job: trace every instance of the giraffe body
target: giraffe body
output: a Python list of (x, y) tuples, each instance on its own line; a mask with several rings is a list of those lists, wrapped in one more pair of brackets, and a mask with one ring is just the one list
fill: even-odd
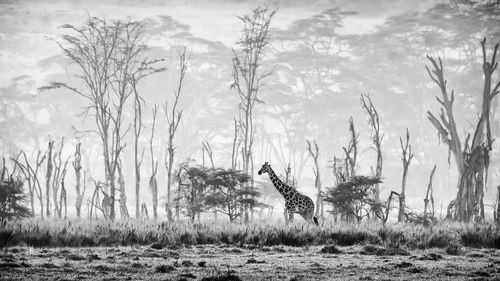
[(258, 172), (259, 176), (263, 173), (268, 173), (269, 177), (273, 184), (280, 194), (284, 197), (285, 201), (285, 210), (288, 216), (288, 222), (293, 222), (294, 214), (298, 214), (304, 218), (308, 222), (318, 224), (317, 219), (314, 215), (314, 203), (312, 199), (307, 196), (300, 193), (294, 188), (290, 186), (285, 184), (275, 173), (267, 162), (266, 162)]

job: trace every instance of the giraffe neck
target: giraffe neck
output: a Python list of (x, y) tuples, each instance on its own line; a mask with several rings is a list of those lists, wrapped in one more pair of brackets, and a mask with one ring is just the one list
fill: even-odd
[(275, 187), (281, 195), (285, 197), (286, 200), (289, 197), (290, 193), (292, 190), (292, 188), (281, 181), (281, 180), (275, 173), (272, 169), (271, 167), (269, 173), (269, 175), (270, 179)]

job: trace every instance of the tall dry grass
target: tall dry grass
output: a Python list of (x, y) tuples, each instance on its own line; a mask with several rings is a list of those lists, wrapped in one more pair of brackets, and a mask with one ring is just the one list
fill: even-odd
[(319, 227), (312, 225), (297, 223), (288, 226), (276, 221), (259, 221), (248, 225), (209, 221), (200, 223), (179, 222), (171, 223), (145, 221), (112, 222), (104, 221), (47, 221), (25, 220), (14, 224), (9, 224), (0, 230), (0, 247), (23, 245), (38, 247), (64, 247), (154, 245), (164, 247), (184, 245), (219, 244), (267, 246), (278, 245), (297, 246), (335, 244), (340, 246), (372, 244), (388, 247), (406, 247), (410, 249), (443, 248), (459, 245), (474, 247), (500, 248), (500, 228), (491, 224), (476, 225), (444, 222), (429, 227), (407, 224), (389, 224), (385, 226), (377, 222), (364, 222), (360, 224), (352, 224), (327, 222)]

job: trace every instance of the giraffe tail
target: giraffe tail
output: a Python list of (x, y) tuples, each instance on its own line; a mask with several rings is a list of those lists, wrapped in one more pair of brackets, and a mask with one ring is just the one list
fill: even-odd
[(317, 217), (313, 216), (313, 221), (316, 226), (319, 226), (319, 223)]

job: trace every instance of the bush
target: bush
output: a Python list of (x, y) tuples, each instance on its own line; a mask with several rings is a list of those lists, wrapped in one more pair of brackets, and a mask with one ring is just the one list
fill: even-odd
[(6, 180), (4, 179), (0, 179), (0, 223), (4, 224), (5, 221), (10, 220), (17, 218), (22, 218), (29, 217), (31, 214), (29, 208), (25, 206), (27, 198), (24, 192), (23, 187), (23, 183), (19, 180), (15, 180), (12, 178)]

